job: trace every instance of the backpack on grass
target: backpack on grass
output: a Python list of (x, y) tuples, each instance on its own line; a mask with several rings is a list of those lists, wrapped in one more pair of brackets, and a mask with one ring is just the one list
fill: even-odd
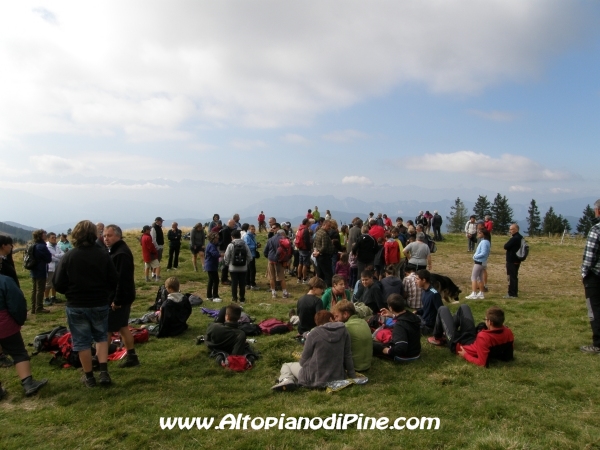
[(41, 333), (34, 337), (33, 343), (28, 345), (33, 346), (34, 350), (33, 355), (36, 355), (41, 352), (46, 352), (57, 351), (59, 348), (59, 338), (68, 333), (68, 329), (63, 326), (58, 326), (53, 329), (49, 331)]
[(284, 334), (291, 331), (293, 327), (289, 324), (287, 324), (277, 319), (273, 318), (269, 318), (264, 320), (258, 324), (263, 334), (271, 335), (278, 334)]

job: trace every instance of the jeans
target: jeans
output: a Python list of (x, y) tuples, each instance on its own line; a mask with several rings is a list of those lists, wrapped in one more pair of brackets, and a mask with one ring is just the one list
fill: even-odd
[(510, 263), (506, 262), (506, 268), (508, 279), (508, 295), (514, 297), (518, 297), (518, 274), (520, 263)]
[(240, 294), (239, 298), (240, 302), (245, 302), (246, 278), (247, 273), (245, 272), (229, 272), (231, 280), (232, 298), (233, 301), (236, 302), (238, 301), (238, 287), (239, 289), (239, 294)]
[(218, 271), (207, 271), (208, 276), (207, 295), (208, 299), (218, 298), (219, 296), (218, 292), (219, 284), (219, 280)]
[(438, 310), (436, 321), (433, 331), (433, 336), (439, 338), (445, 335), (448, 340), (448, 345), (451, 346), (453, 340), (460, 334), (470, 333), (474, 336), (476, 335), (476, 331), (474, 319), (471, 311), (468, 305), (460, 305), (456, 315), (453, 316), (447, 306), (441, 306)]
[(588, 310), (588, 317), (589, 317), (593, 335), (593, 345), (600, 348), (600, 277), (593, 274), (590, 274), (584, 278), (583, 282), (585, 290), (586, 302)]
[(180, 246), (178, 245), (176, 246), (170, 246), (169, 249), (169, 255), (167, 269), (176, 268), (178, 268), (179, 256), (180, 250)]

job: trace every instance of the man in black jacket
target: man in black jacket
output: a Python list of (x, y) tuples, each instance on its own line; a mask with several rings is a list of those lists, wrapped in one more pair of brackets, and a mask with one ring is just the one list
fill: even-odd
[[(223, 257), (228, 246), (232, 241), (231, 232), (236, 229), (236, 222), (231, 218), (228, 222), (226, 227), (222, 228), (219, 232), (219, 251)], [(221, 284), (226, 285), (230, 285), (231, 283), (228, 279), (229, 269), (227, 264), (224, 264), (221, 273)]]
[(167, 234), (167, 238), (169, 242), (169, 256), (168, 260), (167, 271), (173, 268), (177, 269), (178, 267), (180, 248), (181, 247), (182, 231), (178, 227), (177, 222), (173, 222), (172, 227)]
[(441, 228), (443, 221), (442, 216), (437, 212), (439, 211), (434, 211), (434, 214), (432, 220), (432, 226), (434, 234), (434, 238), (432, 238), (436, 241), (442, 241), (443, 239), (441, 233)]
[(225, 324), (216, 322), (208, 325), (206, 337), (206, 345), (211, 351), (218, 352), (222, 352), (233, 355), (244, 355), (246, 348), (246, 336), (244, 331), (238, 329), (238, 322), (243, 308), (235, 304), (231, 304), (226, 308), (225, 317)]
[(373, 343), (373, 353), (377, 356), (385, 356), (392, 358), (396, 361), (408, 361), (416, 359), (420, 357), (421, 346), (420, 341), (420, 326), (421, 322), (419, 317), (406, 309), (406, 302), (403, 296), (399, 294), (392, 294), (387, 300), (388, 308), (382, 308), (379, 312), (382, 317), (389, 318), (395, 321), (392, 331), (392, 338), (390, 342), (385, 344), (375, 341)]
[(112, 224), (105, 227), (103, 236), (106, 247), (108, 247), (109, 253), (118, 273), (118, 284), (116, 290), (111, 296), (111, 301), (108, 320), (108, 341), (111, 342), (111, 334), (114, 332), (119, 332), (123, 343), (128, 352), (125, 360), (119, 364), (119, 368), (132, 367), (139, 365), (139, 360), (134, 347), (134, 339), (129, 329), (128, 323), (130, 314), (131, 306), (136, 296), (136, 292), (134, 278), (134, 258), (131, 251), (124, 240), (122, 240), (122, 230), (116, 225)]
[(519, 233), (519, 228), (518, 224), (514, 223), (510, 225), (509, 231), (512, 236), (504, 246), (506, 253), (506, 270), (509, 283), (507, 295), (503, 298), (518, 298), (518, 273), (521, 262), (516, 255), (517, 252), (520, 248), (523, 236)]

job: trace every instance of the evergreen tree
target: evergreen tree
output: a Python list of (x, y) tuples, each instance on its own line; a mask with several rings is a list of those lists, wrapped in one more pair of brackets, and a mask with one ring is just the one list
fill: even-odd
[(466, 208), (463, 202), (458, 197), (451, 209), (450, 215), (446, 217), (448, 221), (448, 225), (447, 225), (449, 233), (462, 233), (465, 225), (468, 219), (468, 213)]
[(571, 232), (572, 228), (568, 220), (561, 215), (558, 216), (558, 217), (561, 223), (563, 231), (566, 230), (567, 232)]
[(563, 218), (556, 215), (552, 206), (551, 206), (545, 215), (542, 225), (542, 230), (544, 234), (557, 234), (563, 232), (564, 228)]
[(487, 198), (487, 196), (483, 196), (479, 195), (473, 209), (473, 213), (475, 214), (478, 219), (484, 219), (486, 215), (491, 215), (490, 209), (491, 205)]
[(498, 193), (493, 202), (491, 209), (491, 214), (494, 220), (494, 228), (496, 232), (500, 234), (507, 234), (511, 223), (513, 223), (513, 209), (509, 206), (507, 196), (502, 196)]
[(528, 212), (528, 216), (527, 221), (529, 226), (527, 232), (529, 236), (539, 235), (541, 222), (540, 213), (535, 200), (532, 198)]
[(577, 232), (587, 236), (592, 226), (598, 223), (598, 218), (595, 217), (595, 213), (593, 208), (588, 204), (583, 212), (583, 216), (580, 218), (576, 228)]

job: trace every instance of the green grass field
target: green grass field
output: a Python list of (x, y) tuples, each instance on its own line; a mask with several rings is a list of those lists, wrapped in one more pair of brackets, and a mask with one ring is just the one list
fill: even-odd
[[(0, 369), (0, 378), (10, 395), (0, 403), (0, 449), (49, 448), (128, 448), (339, 449), (411, 448), (420, 449), (587, 449), (600, 448), (600, 392), (598, 385), (600, 357), (581, 353), (578, 346), (591, 343), (591, 334), (579, 272), (584, 241), (571, 239), (561, 245), (558, 239), (539, 238), (530, 240), (531, 252), (520, 272), (520, 299), (505, 301), (504, 236), (494, 236), (489, 266), (489, 293), (484, 301), (466, 300), (479, 321), (488, 307), (496, 304), (505, 310), (508, 325), (515, 334), (515, 361), (480, 368), (450, 354), (448, 350), (430, 346), (424, 339), (421, 360), (403, 365), (376, 359), (367, 374), (370, 381), (366, 386), (353, 386), (333, 394), (302, 389), (293, 393), (275, 393), (270, 390), (283, 362), (293, 361), (291, 353), (302, 349), (289, 335), (258, 337), (256, 347), (263, 355), (253, 370), (239, 374), (226, 371), (209, 358), (206, 346), (195, 346), (194, 337), (204, 333), (210, 320), (195, 309), (189, 321), (190, 329), (180, 337), (150, 341), (137, 347), (142, 366), (130, 369), (118, 369), (115, 362), (108, 365), (114, 382), (110, 388), (87, 389), (80, 384), (78, 370), (50, 367), (48, 353), (31, 357), (34, 376), (49, 378), (50, 383), (33, 398), (24, 398), (14, 369)], [(361, 414), (372, 417), (440, 417), (439, 430), (232, 430), (160, 430), (159, 417), (215, 417), (217, 422), (227, 414), (261, 417), (329, 417), (333, 414)], [(463, 236), (448, 236), (433, 257), (433, 272), (449, 275), (468, 296), (472, 263)], [(259, 320), (269, 317), (287, 318), (288, 311), (305, 290), (290, 280), (291, 300), (272, 300), (264, 277), (265, 257), (258, 259), (260, 291), (248, 292), (246, 312)], [(139, 318), (153, 301), (158, 284), (144, 282), (140, 247), (135, 234), (127, 234), (126, 240), (136, 255), (138, 296), (132, 314)], [(206, 274), (193, 272), (190, 254), (185, 243), (178, 272), (163, 272), (163, 278), (176, 273), (182, 283), (182, 292), (193, 292), (205, 298)], [(38, 333), (65, 323), (64, 304), (51, 307), (52, 314), (30, 317), (22, 331), (27, 343)], [(31, 284), (17, 257), (22, 286), (28, 300)], [(219, 288), (225, 305), (232, 295), (227, 287)]]

